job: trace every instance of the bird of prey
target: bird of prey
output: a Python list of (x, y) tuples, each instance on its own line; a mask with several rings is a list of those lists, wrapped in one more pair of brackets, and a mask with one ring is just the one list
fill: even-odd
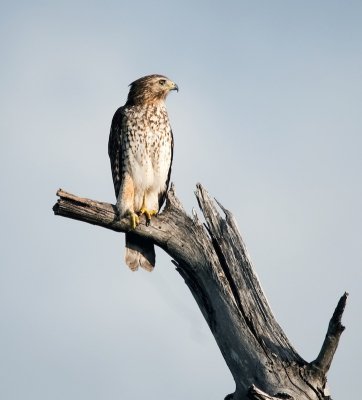
[(146, 223), (149, 224), (152, 216), (157, 215), (165, 199), (169, 184), (173, 152), (173, 136), (165, 104), (166, 97), (171, 90), (178, 90), (178, 86), (166, 77), (161, 75), (150, 75), (141, 78), (131, 83), (127, 100), (124, 106), (119, 108), (114, 115), (111, 126), (108, 147), (114, 185), (117, 201), (116, 205), (120, 218), (128, 216), (130, 223), (130, 231), (126, 233), (126, 245), (125, 260), (130, 269), (134, 271), (140, 266), (149, 271), (153, 270), (155, 263), (155, 254), (154, 245), (150, 240), (138, 237), (132, 232), (139, 223), (139, 216), (144, 215), (146, 219)]

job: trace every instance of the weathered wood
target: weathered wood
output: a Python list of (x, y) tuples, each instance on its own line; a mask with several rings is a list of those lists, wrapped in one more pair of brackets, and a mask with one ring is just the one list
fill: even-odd
[[(278, 399), (313, 400), (330, 399), (326, 385), (326, 376), (329, 369), (343, 329), (341, 319), (346, 302), (347, 294), (342, 297), (330, 322), (326, 338), (319, 354), (315, 361), (307, 363), (295, 350), (276, 320), (262, 290), (251, 261), (232, 214), (218, 203), (222, 216), (215, 203), (201, 185), (197, 185), (196, 197), (207, 224), (201, 223), (195, 211), (192, 218), (187, 215), (175, 194), (173, 186), (169, 191), (164, 211), (152, 220), (151, 226), (146, 226), (144, 219), (133, 233), (150, 239), (169, 254), (195, 299), (211, 330), (236, 383), (236, 391), (225, 398), (232, 400), (261, 399)], [(129, 223), (127, 219), (119, 220), (114, 205), (78, 197), (60, 190), (57, 193), (59, 200), (53, 208), (55, 214), (97, 225), (120, 232), (129, 231)]]
[(255, 385), (252, 385), (249, 390), (248, 394), (250, 399), (257, 400), (273, 400), (288, 399), (292, 399), (289, 395), (284, 393), (280, 393), (275, 396), (271, 396), (257, 388)]
[(334, 312), (329, 324), (326, 336), (319, 354), (317, 358), (311, 363), (311, 368), (313, 368), (317, 376), (322, 380), (326, 375), (330, 368), (333, 358), (338, 346), (341, 335), (345, 329), (341, 322), (341, 319), (346, 305), (348, 294), (346, 291), (340, 299)]

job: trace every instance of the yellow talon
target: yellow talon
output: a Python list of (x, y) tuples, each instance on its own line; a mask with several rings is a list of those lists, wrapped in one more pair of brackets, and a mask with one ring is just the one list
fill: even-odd
[(157, 214), (157, 210), (149, 210), (144, 207), (142, 207), (139, 212), (140, 215), (145, 215), (146, 219), (146, 224), (148, 227), (149, 223), (150, 225), (151, 217)]
[(132, 230), (134, 230), (136, 228), (139, 223), (139, 219), (138, 215), (132, 212), (131, 211), (129, 215), (130, 219), (130, 225)]

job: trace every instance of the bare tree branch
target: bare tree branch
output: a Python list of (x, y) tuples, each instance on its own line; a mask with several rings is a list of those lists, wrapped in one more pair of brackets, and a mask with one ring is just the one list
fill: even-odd
[[(347, 293), (342, 297), (331, 320), (325, 341), (317, 359), (311, 363), (306, 362), (295, 350), (274, 317), (257, 277), (249, 255), (240, 234), (235, 220), (231, 213), (218, 203), (223, 215), (202, 185), (197, 185), (196, 197), (207, 224), (201, 223), (195, 211), (192, 218), (187, 215), (175, 194), (173, 186), (169, 191), (164, 211), (152, 220), (151, 226), (146, 226), (144, 219), (132, 233), (146, 237), (166, 251), (172, 257), (177, 270), (185, 281), (195, 299), (213, 334), (223, 356), (235, 380), (236, 390), (225, 398), (232, 400), (261, 399), (325, 400), (330, 399), (326, 385), (326, 374), (331, 364), (341, 334), (344, 328), (341, 324), (341, 318), (346, 302)], [(118, 217), (115, 206), (111, 204), (78, 197), (59, 189), (57, 193), (59, 200), (53, 208), (56, 215), (74, 219), (96, 225), (119, 232), (127, 232), (129, 228), (129, 221)]]
[(313, 367), (317, 369), (321, 375), (326, 375), (330, 368), (333, 358), (338, 346), (341, 334), (345, 329), (341, 322), (341, 319), (346, 305), (348, 294), (346, 291), (340, 299), (334, 312), (329, 324), (326, 336), (319, 354), (317, 358), (311, 363)]

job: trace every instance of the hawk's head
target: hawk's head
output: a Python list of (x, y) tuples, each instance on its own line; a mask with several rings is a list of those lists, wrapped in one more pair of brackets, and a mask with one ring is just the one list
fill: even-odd
[(161, 75), (150, 75), (141, 78), (135, 81), (130, 84), (130, 90), (128, 95), (127, 104), (142, 104), (153, 103), (165, 100), (168, 93), (172, 90), (178, 90), (177, 84), (170, 80), (166, 77)]

